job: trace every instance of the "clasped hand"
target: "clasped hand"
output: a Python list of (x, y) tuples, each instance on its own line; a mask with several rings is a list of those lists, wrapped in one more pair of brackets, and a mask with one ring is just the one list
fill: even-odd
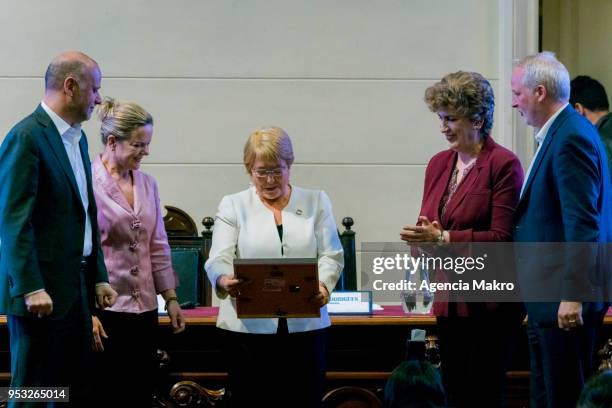
[(438, 221), (430, 222), (427, 216), (419, 216), (418, 221), (418, 225), (413, 226), (411, 225), (403, 227), (400, 233), (400, 237), (403, 241), (410, 242), (437, 242), (441, 232), (442, 232), (442, 228)]

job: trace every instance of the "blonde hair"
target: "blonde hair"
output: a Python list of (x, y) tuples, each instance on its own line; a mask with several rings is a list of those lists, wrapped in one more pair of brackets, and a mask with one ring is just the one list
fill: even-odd
[(106, 145), (109, 135), (113, 134), (118, 141), (122, 141), (129, 140), (133, 131), (140, 127), (147, 125), (153, 125), (153, 119), (150, 113), (149, 113), (140, 106), (132, 102), (121, 102), (111, 98), (106, 98), (98, 108), (98, 115), (101, 122), (100, 134), (102, 143)]
[(265, 127), (257, 130), (250, 135), (244, 147), (243, 161), (248, 174), (250, 173), (257, 159), (267, 163), (277, 163), (283, 160), (290, 168), (294, 160), (294, 157), (291, 140), (285, 131), (278, 127)]
[(469, 72), (460, 71), (448, 74), (432, 86), (426, 89), (424, 99), (430, 110), (434, 112), (445, 109), (451, 109), (458, 115), (469, 119), (474, 122), (482, 121), (482, 126), (480, 130), (482, 138), (486, 137), (490, 134), (493, 124), (494, 105), (495, 106), (493, 89), (490, 84), (481, 74), (474, 72)]

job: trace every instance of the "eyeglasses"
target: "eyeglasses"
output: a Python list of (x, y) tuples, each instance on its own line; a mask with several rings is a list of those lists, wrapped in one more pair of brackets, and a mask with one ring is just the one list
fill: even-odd
[(282, 177), (283, 171), (286, 170), (286, 167), (277, 167), (279, 168), (269, 169), (262, 168), (254, 169), (252, 170), (252, 174), (256, 177), (260, 179), (266, 179), (270, 176), (274, 179), (278, 179)]

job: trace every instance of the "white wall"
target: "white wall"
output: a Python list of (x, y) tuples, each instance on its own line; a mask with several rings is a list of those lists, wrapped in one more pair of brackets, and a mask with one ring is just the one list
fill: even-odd
[[(5, 134), (14, 123), (35, 108), (42, 95), (44, 69), (53, 56), (65, 49), (81, 49), (97, 60), (103, 70), (102, 94), (138, 102), (154, 115), (156, 125), (151, 155), (143, 167), (158, 179), (162, 202), (185, 209), (199, 223), (203, 216), (213, 215), (221, 196), (246, 188), (248, 180), (241, 163), (242, 147), (249, 133), (261, 125), (283, 126), (293, 139), (296, 158), (291, 181), (300, 186), (325, 189), (331, 197), (337, 221), (348, 214), (354, 218), (358, 241), (397, 241), (400, 226), (415, 222), (420, 205), (424, 168), (430, 156), (446, 147), (434, 115), (429, 112), (422, 100), (424, 89), (449, 71), (477, 70), (491, 80), (498, 97), (494, 137), (512, 148), (515, 144), (507, 83), (516, 48), (515, 22), (512, 14), (534, 0), (334, 0), (170, 1), (4, 0), (0, 16), (0, 46), (3, 56), (0, 66), (0, 133)], [(100, 150), (96, 119), (86, 124), (92, 153)]]

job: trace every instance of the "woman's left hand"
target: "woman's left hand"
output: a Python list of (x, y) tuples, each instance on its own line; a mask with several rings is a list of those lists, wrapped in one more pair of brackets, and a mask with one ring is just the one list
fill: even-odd
[(311, 301), (317, 304), (321, 307), (325, 305), (329, 302), (330, 298), (330, 295), (327, 289), (323, 284), (319, 283), (319, 292), (317, 295), (313, 296)]
[(173, 329), (174, 334), (182, 332), (185, 330), (185, 320), (182, 309), (181, 310), (180, 304), (176, 301), (172, 301), (167, 304), (167, 311), (170, 318)]
[(420, 225), (412, 226), (405, 226), (400, 232), (400, 238), (405, 241), (410, 242), (437, 242), (442, 229), (438, 221), (431, 222), (426, 216), (419, 216), (419, 221)]

